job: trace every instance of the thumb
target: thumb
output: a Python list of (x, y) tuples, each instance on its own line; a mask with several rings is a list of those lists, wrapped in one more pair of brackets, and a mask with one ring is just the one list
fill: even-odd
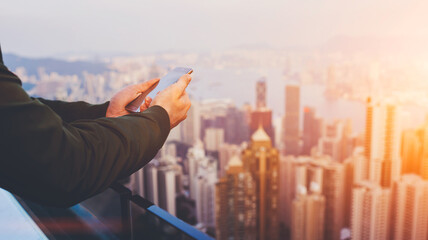
[(181, 76), (177, 82), (175, 83), (177, 87), (178, 87), (180, 91), (180, 95), (183, 94), (183, 93), (190, 82), (192, 78), (189, 74), (184, 74), (186, 75)]
[(155, 88), (159, 82), (160, 79), (158, 78), (154, 78), (156, 79), (153, 79), (146, 81), (145, 82), (134, 85), (138, 93), (147, 93), (147, 94)]

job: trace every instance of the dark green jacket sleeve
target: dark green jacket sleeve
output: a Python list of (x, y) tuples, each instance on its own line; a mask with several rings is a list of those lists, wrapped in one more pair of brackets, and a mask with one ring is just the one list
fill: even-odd
[(68, 102), (60, 101), (48, 100), (41, 98), (37, 98), (40, 102), (48, 106), (66, 122), (72, 122), (77, 120), (90, 119), (95, 119), (105, 117), (107, 108), (110, 102), (108, 102), (101, 104), (90, 104), (82, 101), (74, 102)]
[(128, 176), (149, 162), (161, 147), (169, 134), (170, 124), (167, 112), (161, 106), (154, 106), (141, 113), (136, 113), (116, 118), (105, 118), (77, 120), (68, 122), (63, 120), (52, 108), (35, 99), (30, 98), (21, 87), (16, 76), (3, 68), (0, 72), (0, 187), (28, 199), (44, 204), (65, 207), (73, 205), (106, 189), (116, 180)]

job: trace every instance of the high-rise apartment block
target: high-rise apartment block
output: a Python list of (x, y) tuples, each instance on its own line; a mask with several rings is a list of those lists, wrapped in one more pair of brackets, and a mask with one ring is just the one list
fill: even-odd
[[(322, 221), (322, 239), (335, 239), (340, 238), (340, 233), (344, 223), (343, 217), (344, 203), (344, 168), (342, 164), (332, 161), (330, 157), (326, 156), (310, 157), (293, 157), (289, 156), (281, 161), (281, 165), (286, 167), (286, 178), (282, 177), (282, 168), (281, 171), (281, 181), (280, 186), (281, 192), (281, 196), (285, 196), (282, 200), (283, 207), (280, 208), (286, 210), (284, 211), (294, 213), (297, 211), (303, 211), (305, 205), (310, 195), (313, 201), (318, 200), (317, 204), (322, 204), (323, 211), (316, 214), (318, 216), (323, 216)], [(300, 239), (296, 236), (303, 236), (302, 233), (295, 233), (295, 231), (303, 231), (302, 228), (297, 226), (297, 221), (304, 226), (307, 224), (314, 224), (311, 219), (307, 219), (296, 215), (281, 217), (284, 222), (286, 227), (290, 229), (292, 238)], [(316, 233), (319, 234), (319, 231), (315, 229)], [(311, 232), (310, 236), (313, 236)]]
[[(278, 212), (279, 200), (279, 157), (278, 150), (272, 147), (271, 140), (261, 125), (256, 132), (252, 135), (250, 144), (242, 153), (242, 162), (236, 158), (230, 160), (226, 176), (221, 179), (217, 185), (217, 224), (219, 224), (217, 233), (219, 239), (279, 239), (279, 216)], [(228, 213), (223, 217), (221, 213)], [(226, 220), (228, 224), (224, 224)]]
[(219, 180), (216, 186), (216, 238), (220, 240), (237, 239), (246, 239), (253, 240), (257, 239), (257, 209), (256, 205), (257, 201), (256, 196), (256, 190), (253, 178), (249, 172), (244, 169), (242, 161), (238, 156), (235, 156), (230, 159), (225, 176)]
[(324, 196), (320, 194), (315, 193), (313, 194), (299, 194), (293, 202), (292, 205), (292, 217), (291, 240), (323, 240), (324, 238), (325, 212), (325, 208), (326, 200)]
[(394, 183), (392, 190), (392, 212), (391, 239), (399, 240), (400, 239), (412, 240), (427, 239), (428, 209), (428, 181), (424, 181), (421, 177), (413, 174), (406, 175), (403, 175), (399, 180)]
[(270, 109), (264, 108), (266, 109), (258, 109), (254, 111), (251, 112), (250, 117), (250, 133), (253, 134), (256, 132), (259, 127), (262, 127), (266, 133), (267, 133), (271, 140), (274, 140), (271, 142), (274, 142), (275, 136), (274, 127), (273, 129), (272, 120), (272, 112)]
[(197, 101), (192, 101), (192, 105), (189, 110), (187, 114), (187, 118), (178, 126), (181, 128), (180, 135), (181, 133), (181, 141), (189, 145), (191, 145), (195, 144), (197, 140), (201, 139), (200, 133), (201, 125), (201, 118), (200, 105)]
[(325, 154), (331, 156), (333, 160), (338, 162), (342, 162), (350, 155), (352, 146), (350, 144), (351, 135), (352, 131), (351, 126), (351, 120), (337, 120), (332, 123), (327, 123), (323, 124), (321, 131), (321, 136), (318, 143), (318, 149), (321, 154)]
[(300, 86), (288, 85), (285, 90), (285, 115), (284, 128), (283, 126), (284, 132), (284, 151), (285, 155), (292, 155), (296, 156), (300, 153), (299, 138), (299, 125), (300, 103)]
[(267, 107), (266, 100), (266, 95), (267, 91), (266, 80), (265, 78), (262, 78), (257, 81), (256, 88), (256, 109), (263, 109)]
[(220, 128), (207, 128), (206, 130), (204, 139), (205, 149), (209, 151), (218, 151), (220, 147), (224, 142), (224, 136), (225, 134), (224, 129)]
[(389, 104), (385, 104), (373, 103), (369, 98), (367, 103), (366, 124), (365, 154), (369, 162), (367, 171), (370, 180), (384, 187), (391, 187), (393, 182), (399, 178), (401, 170), (400, 143), (401, 136), (398, 110), (396, 106)]
[(344, 187), (343, 204), (344, 209), (343, 211), (344, 227), (351, 228), (352, 199), (353, 189), (355, 184), (363, 181), (367, 178), (366, 174), (367, 166), (368, 161), (364, 155), (364, 149), (361, 147), (357, 147), (352, 155), (344, 161), (343, 165), (344, 169), (344, 179), (343, 183)]
[(279, 197), (279, 155), (278, 150), (272, 147), (271, 140), (261, 126), (260, 128), (252, 135), (250, 145), (243, 151), (242, 156), (244, 169), (250, 173), (254, 181), (256, 190), (257, 208), (257, 233), (258, 239), (278, 239), (279, 235), (279, 217), (278, 213)]
[(366, 181), (358, 184), (354, 187), (353, 193), (352, 210), (351, 228), (352, 240), (385, 240), (390, 239), (390, 217), (391, 195), (391, 190), (380, 187), (377, 183), (374, 183)]
[(414, 173), (420, 175), (423, 179), (428, 180), (428, 123), (425, 123), (419, 128), (412, 130), (407, 130), (403, 132), (402, 139), (402, 143), (401, 154), (403, 162), (402, 163), (402, 173)]
[(317, 146), (319, 138), (321, 137), (322, 119), (316, 117), (315, 113), (315, 109), (310, 107), (305, 107), (303, 113), (304, 114), (303, 119), (303, 143), (302, 154), (305, 155), (311, 155), (311, 152), (312, 148)]

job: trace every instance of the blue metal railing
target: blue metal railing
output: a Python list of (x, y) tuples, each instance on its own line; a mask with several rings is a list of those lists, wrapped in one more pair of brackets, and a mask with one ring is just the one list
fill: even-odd
[(68, 209), (43, 206), (17, 197), (19, 203), (33, 220), (49, 238), (56, 239), (106, 239), (143, 240), (147, 239), (180, 240), (196, 239), (209, 240), (213, 238), (195, 228), (167, 212), (141, 196), (132, 194), (131, 190), (116, 182), (111, 188), (100, 194)]
[(150, 221), (152, 228), (160, 228), (163, 230), (168, 227), (170, 231), (164, 231), (165, 233), (164, 237), (168, 239), (194, 239), (209, 240), (214, 239), (209, 236), (167, 212), (146, 199), (145, 199), (138, 195), (132, 195), (132, 192), (127, 188), (120, 184), (114, 184), (111, 188), (120, 195), (122, 228), (124, 233), (130, 233), (124, 237), (127, 239), (140, 239), (140, 234), (149, 234), (145, 231), (139, 232), (135, 223), (132, 209), (132, 205), (142, 209), (146, 218), (153, 219)]

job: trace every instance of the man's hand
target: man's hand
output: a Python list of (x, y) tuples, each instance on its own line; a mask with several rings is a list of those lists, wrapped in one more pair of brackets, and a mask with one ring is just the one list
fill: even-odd
[(189, 74), (185, 74), (175, 83), (170, 86), (164, 90), (158, 93), (150, 105), (158, 105), (164, 108), (167, 112), (169, 116), (170, 120), (170, 125), (171, 129), (178, 125), (182, 121), (187, 118), (187, 113), (191, 105), (189, 97), (185, 90), (191, 80), (191, 76)]
[[(106, 112), (106, 117), (117, 117), (125, 115), (132, 113), (128, 111), (125, 108), (128, 104), (141, 94), (147, 95), (159, 81), (159, 77), (142, 83), (128, 86), (123, 89), (114, 95), (110, 101), (109, 105)], [(145, 102), (141, 105), (140, 110), (141, 112), (147, 109), (150, 105), (152, 101), (151, 97), (146, 97)]]

